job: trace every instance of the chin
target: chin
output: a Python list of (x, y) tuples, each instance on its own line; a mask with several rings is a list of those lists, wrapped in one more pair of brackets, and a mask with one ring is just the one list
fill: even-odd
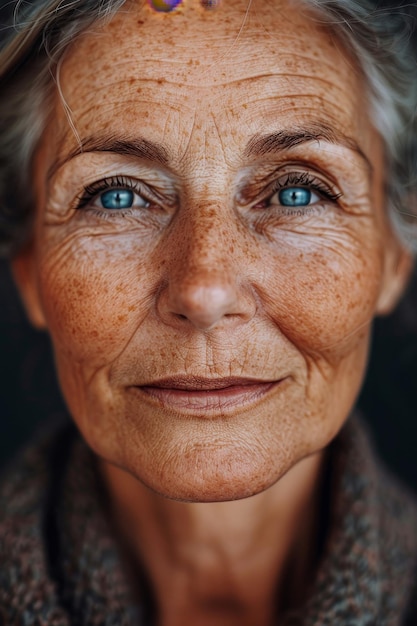
[(161, 464), (159, 468), (155, 468), (150, 472), (144, 472), (143, 466), (139, 468), (129, 467), (130, 473), (153, 491), (164, 497), (175, 500), (187, 502), (221, 502), (238, 500), (248, 498), (264, 491), (276, 482), (289, 468), (278, 463), (273, 464), (255, 454), (243, 455), (239, 450), (222, 450), (221, 454), (205, 451), (187, 457), (183, 456), (172, 462)]
[(256, 495), (264, 491), (274, 483), (251, 484), (249, 485), (236, 484), (235, 480), (224, 478), (223, 480), (216, 483), (197, 485), (190, 485), (186, 487), (182, 484), (177, 486), (171, 484), (167, 489), (159, 485), (157, 490), (153, 485), (146, 485), (152, 490), (159, 495), (166, 498), (182, 502), (195, 503), (208, 503), (234, 501), (246, 499)]

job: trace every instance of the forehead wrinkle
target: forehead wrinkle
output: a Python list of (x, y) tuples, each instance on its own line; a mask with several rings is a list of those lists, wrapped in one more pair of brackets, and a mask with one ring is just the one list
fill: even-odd
[[(106, 95), (106, 102), (101, 101), (97, 105), (97, 95), (102, 90), (99, 88), (94, 88), (85, 93), (83, 99), (81, 107), (73, 104), (70, 97), (66, 99), (77, 122), (82, 121), (91, 111), (95, 121), (98, 114), (105, 117), (108, 113), (114, 118), (114, 112), (120, 109), (125, 113), (127, 107), (137, 108), (137, 104), (143, 104), (147, 106), (157, 104), (165, 110), (172, 109), (175, 111), (193, 110), (193, 107), (184, 99), (184, 95), (175, 90), (169, 91), (163, 94), (165, 100), (161, 100), (160, 93), (147, 83), (152, 83), (160, 85), (157, 80), (139, 79), (142, 84), (140, 92), (134, 97), (131, 90), (126, 90), (126, 98), (122, 98), (124, 94), (119, 90), (117, 98), (112, 100), (108, 96), (108, 86), (102, 88)], [(147, 89), (150, 93), (148, 98)]]
[[(339, 93), (347, 97), (346, 88), (340, 82), (327, 79), (322, 76), (293, 72), (277, 72), (267, 71), (262, 73), (258, 72), (229, 80), (218, 80), (210, 84), (194, 82), (188, 77), (185, 83), (181, 77), (176, 80), (167, 74), (162, 77), (152, 77), (141, 74), (140, 76), (129, 76), (125, 79), (107, 82), (102, 87), (103, 79), (98, 86), (86, 76), (85, 81), (89, 88), (84, 95), (85, 102), (93, 101), (97, 108), (97, 93), (104, 91), (109, 102), (108, 109), (112, 110), (115, 105), (123, 106), (129, 103), (134, 104), (140, 100), (132, 99), (132, 89), (140, 88), (139, 94), (149, 90), (150, 99), (158, 99), (160, 89), (167, 90), (163, 95), (170, 100), (163, 106), (174, 106), (174, 99), (181, 109), (188, 107), (184, 95), (184, 88), (194, 88), (199, 90), (199, 97), (209, 97), (211, 103), (227, 96), (227, 91), (212, 91), (220, 88), (237, 87), (246, 90), (244, 96), (246, 99), (250, 94), (246, 89), (247, 83), (252, 83), (254, 87), (252, 91), (255, 98), (260, 99), (260, 88), (267, 97), (282, 98), (289, 95), (300, 98), (311, 97), (317, 97), (318, 93), (306, 91), (306, 81), (316, 88), (320, 86), (322, 95), (329, 95), (329, 87), (332, 102)], [(291, 86), (292, 90), (299, 84), (303, 87), (302, 93), (281, 93), (283, 86)], [(118, 88), (113, 91), (118, 95), (113, 98), (109, 97), (109, 85)], [(129, 100), (119, 101), (125, 94), (129, 96)], [(238, 97), (240, 93), (236, 92), (233, 97)], [(257, 86), (258, 80), (262, 85)], [(100, 106), (105, 110), (101, 102)], [(171, 85), (172, 89), (168, 89)]]
[[(94, 97), (96, 92), (102, 90), (108, 92), (109, 86), (116, 87), (135, 83), (139, 86), (148, 83), (153, 86), (170, 85), (176, 88), (189, 87), (208, 91), (217, 87), (225, 87), (237, 85), (246, 85), (246, 83), (272, 79), (285, 81), (292, 84), (294, 80), (303, 81), (312, 81), (319, 83), (336, 91), (345, 91), (345, 88), (335, 74), (335, 81), (322, 76), (323, 67), (319, 72), (302, 73), (286, 69), (281, 71), (277, 68), (260, 72), (255, 69), (251, 71), (246, 67), (245, 73), (233, 78), (229, 78), (219, 73), (212, 77), (212, 81), (202, 83), (202, 78), (209, 73), (201, 70), (197, 73), (191, 72), (185, 76), (181, 75), (176, 76), (165, 69), (164, 72), (151, 78), (144, 69), (141, 74), (136, 75), (126, 71), (126, 77), (115, 79), (109, 74), (108, 81), (102, 86), (96, 85), (89, 75), (84, 77), (86, 84), (95, 86), (91, 90), (91, 97)], [(181, 62), (181, 67), (185, 66)]]
[(211, 110), (210, 114), (214, 128), (216, 132), (221, 148), (221, 151), (224, 159), (227, 163), (227, 158), (226, 156), (228, 152), (227, 147), (224, 142), (224, 134), (222, 133), (217, 121), (216, 118), (215, 114)]
[(178, 150), (178, 161), (175, 162), (174, 168), (184, 167), (188, 171), (204, 171), (205, 167), (214, 164), (218, 167), (221, 162), (227, 170), (228, 166), (233, 167), (232, 163), (236, 160), (232, 155), (241, 152), (238, 146), (234, 149), (229, 145), (233, 137), (233, 133), (223, 130), (211, 103), (208, 103), (206, 108), (195, 109), (190, 120), (190, 128), (187, 129), (187, 137), (185, 141)]
[[(155, 44), (153, 40), (149, 41), (149, 34), (145, 32), (145, 43), (142, 34), (140, 40), (138, 33), (133, 34), (141, 51), (140, 64), (135, 53), (136, 46), (121, 43), (120, 52), (115, 63), (113, 49), (109, 47), (100, 49), (100, 54), (92, 54), (99, 64), (121, 70), (126, 67), (132, 66), (138, 75), (144, 77), (148, 72), (163, 75), (165, 79), (171, 80), (171, 74), (179, 74), (177, 68), (182, 70), (186, 68), (186, 73), (180, 72), (179, 82), (192, 82), (197, 81), (214, 69), (212, 84), (222, 84), (226, 82), (220, 71), (224, 66), (227, 70), (233, 65), (233, 73), (238, 72), (243, 80), (249, 69), (252, 75), (252, 68), (258, 65), (250, 51), (252, 47), (252, 43), (257, 33), (240, 38), (238, 47), (228, 48), (227, 54), (220, 49), (230, 40), (230, 35), (223, 35), (216, 31), (212, 40), (216, 43), (220, 53), (220, 59), (213, 59), (213, 48), (211, 44), (211, 31), (206, 31), (201, 41), (201, 34), (195, 37), (190, 37), (188, 32), (185, 44), (175, 42), (175, 53), (167, 57), (162, 52), (163, 46)], [(275, 49), (268, 53), (263, 53), (264, 66), (269, 67), (273, 74), (277, 66), (283, 69), (304, 66), (311, 74), (321, 76), (324, 64), (336, 75), (334, 65), (328, 61), (326, 55), (322, 55), (318, 60), (305, 52), (300, 46), (299, 38), (286, 38), (290, 53), (282, 49), (282, 45), (277, 48), (277, 40), (275, 36)], [(221, 60), (227, 56), (227, 63), (220, 66)], [(314, 38), (312, 44), (317, 44)], [(140, 75), (137, 69), (140, 65)], [(73, 58), (77, 57), (76, 50)], [(222, 36), (224, 40), (222, 45)]]

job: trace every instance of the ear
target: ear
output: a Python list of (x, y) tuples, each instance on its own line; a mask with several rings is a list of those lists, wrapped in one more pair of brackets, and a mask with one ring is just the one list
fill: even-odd
[(35, 252), (33, 243), (30, 242), (12, 259), (11, 264), (13, 276), (25, 308), (28, 317), (30, 321), (35, 328), (42, 329), (46, 328), (46, 322), (41, 304), (35, 267)]
[(384, 270), (382, 282), (376, 308), (376, 314), (381, 316), (390, 314), (395, 308), (405, 290), (413, 269), (413, 254), (408, 250), (393, 236), (392, 240), (385, 250), (384, 263)]

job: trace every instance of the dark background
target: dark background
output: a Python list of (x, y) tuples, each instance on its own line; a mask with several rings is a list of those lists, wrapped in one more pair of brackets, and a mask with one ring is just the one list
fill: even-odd
[[(376, 445), (388, 465), (417, 492), (417, 282), (417, 273), (415, 272), (406, 295), (399, 307), (391, 316), (377, 319), (374, 324), (372, 349), (368, 372), (359, 400), (359, 404), (372, 428)], [(66, 410), (57, 387), (49, 341), (45, 333), (33, 330), (27, 322), (7, 265), (3, 260), (0, 268), (0, 467), (46, 423), (52, 423), (65, 418)]]

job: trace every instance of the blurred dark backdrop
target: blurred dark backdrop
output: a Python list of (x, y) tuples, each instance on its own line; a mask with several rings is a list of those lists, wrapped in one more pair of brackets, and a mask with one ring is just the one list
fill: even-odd
[[(372, 349), (368, 373), (358, 403), (374, 431), (374, 438), (381, 455), (392, 469), (417, 492), (417, 273), (415, 272), (404, 300), (392, 316), (377, 319), (374, 324)], [(53, 422), (65, 418), (66, 410), (58, 389), (54, 373), (50, 344), (46, 334), (33, 330), (27, 322), (6, 263), (0, 261), (0, 467), (46, 422)]]

